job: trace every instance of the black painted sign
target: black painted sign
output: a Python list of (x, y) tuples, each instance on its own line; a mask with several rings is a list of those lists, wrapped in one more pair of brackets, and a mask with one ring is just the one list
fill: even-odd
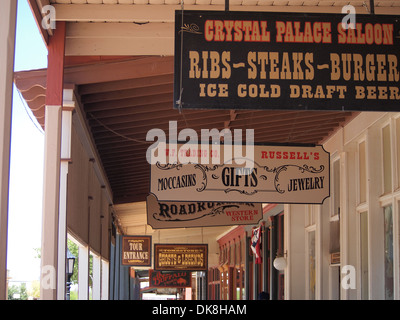
[(125, 266), (151, 266), (151, 258), (152, 240), (152, 236), (122, 236), (122, 251), (121, 256), (122, 260), (121, 264)]
[(154, 229), (162, 229), (217, 226), (240, 225), (252, 225), (257, 224), (263, 217), (262, 203), (254, 203), (216, 202), (159, 202), (156, 196), (149, 194), (147, 198), (147, 223)]
[(154, 244), (154, 270), (159, 271), (207, 271), (208, 267), (208, 244)]
[(149, 286), (155, 288), (182, 288), (191, 287), (191, 272), (185, 271), (172, 272), (166, 271), (159, 271), (149, 270)]
[(174, 107), (186, 109), (281, 109), (314, 110), (367, 111), (399, 111), (400, 91), (399, 85), (400, 31), (399, 16), (362, 15), (357, 13), (355, 25), (343, 24), (344, 15), (336, 14), (274, 13), (253, 12), (187, 11), (176, 11), (175, 48), (175, 74)]

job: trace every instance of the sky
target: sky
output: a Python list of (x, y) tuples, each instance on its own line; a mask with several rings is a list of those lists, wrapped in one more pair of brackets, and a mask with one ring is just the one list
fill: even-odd
[[(12, 128), (9, 203), (9, 213), (7, 269), (10, 270), (11, 282), (28, 282), (40, 279), (40, 259), (35, 259), (36, 252), (34, 248), (41, 248), (42, 208), (42, 200), (44, 144), (44, 133), (30, 111), (28, 106), (14, 86), (13, 99)], [(18, 71), (47, 68), (47, 50), (41, 37), (27, 0), (18, 0), (17, 30), (16, 41), (15, 64), (14, 70)]]

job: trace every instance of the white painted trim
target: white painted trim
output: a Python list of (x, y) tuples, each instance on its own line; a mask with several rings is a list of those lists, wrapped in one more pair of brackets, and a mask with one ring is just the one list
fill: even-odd
[[(57, 300), (58, 249), (59, 216), (60, 186), (60, 168), (61, 138), (62, 106), (45, 106), (45, 143), (43, 193), (42, 239), (41, 249), (41, 299), (46, 300)], [(54, 274), (49, 281), (47, 269), (50, 268)], [(54, 285), (48, 283), (54, 283)]]
[(93, 276), (92, 281), (93, 286), (92, 289), (92, 294), (93, 300), (101, 300), (101, 260), (100, 256), (97, 255), (92, 252), (91, 252), (93, 259), (93, 265), (92, 263), (93, 268), (92, 272)]
[(109, 262), (102, 259), (101, 262), (102, 266), (101, 271), (101, 300), (108, 300), (109, 298)]
[(286, 252), (286, 257), (287, 265), (284, 271), (284, 300), (291, 300), (291, 294), (290, 290), (291, 284), (291, 271), (290, 273), (291, 267), (291, 231), (290, 233), (291, 225), (291, 204), (285, 204), (284, 207), (284, 252)]
[[(121, 4), (116, 5), (110, 4), (93, 5), (79, 4), (54, 4), (57, 14), (56, 21), (83, 22), (123, 22), (127, 23), (138, 22), (174, 22), (174, 17), (175, 10), (181, 10), (181, 5), (133, 5), (129, 4), (125, 5)], [(251, 11), (274, 12), (302, 12), (337, 13), (341, 13), (342, 7), (338, 6), (282, 6), (276, 5), (272, 6), (256, 5), (235, 5), (231, 4), (230, 11)], [(185, 10), (212, 10), (225, 11), (225, 5), (202, 5), (200, 4), (188, 5), (183, 6)], [(376, 7), (375, 14), (400, 14), (400, 8), (396, 7)]]
[(62, 160), (60, 168), (60, 192), (59, 215), (59, 220), (58, 243), (58, 277), (57, 300), (65, 300), (66, 296), (66, 254), (67, 242), (66, 244), (67, 234), (66, 218), (67, 212), (67, 192), (68, 162)]
[[(68, 176), (68, 168), (69, 166), (68, 161), (71, 157), (71, 142), (72, 120), (72, 110), (63, 110), (62, 113), (61, 138), (61, 153), (60, 176), (59, 208), (58, 255), (58, 277), (57, 300), (65, 300), (66, 296), (66, 269), (67, 227), (67, 198)], [(65, 107), (66, 103), (70, 107), (74, 107), (74, 103), (70, 101), (65, 101), (65, 98), (70, 98), (73, 94), (73, 90), (69, 89), (64, 89), (64, 99), (63, 106)]]
[(79, 243), (79, 259), (78, 282), (78, 300), (89, 300), (89, 249), (87, 246), (83, 246)]
[(13, 81), (14, 63), (15, 43), (16, 21), (17, 1), (13, 0), (2, 0), (0, 3), (0, 93), (0, 187), (0, 300), (6, 300), (7, 284), (7, 253), (8, 231), (8, 210), (10, 163), (11, 133), (12, 100), (13, 90)]

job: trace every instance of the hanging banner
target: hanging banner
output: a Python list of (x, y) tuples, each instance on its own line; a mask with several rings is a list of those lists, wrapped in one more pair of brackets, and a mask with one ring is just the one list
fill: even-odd
[(263, 218), (262, 204), (258, 203), (204, 202), (159, 202), (152, 193), (147, 198), (147, 223), (154, 229), (186, 228), (191, 227), (202, 227), (257, 224)]
[(328, 14), (220, 11), (183, 11), (176, 11), (175, 44), (175, 70), (174, 107), (186, 109), (277, 109), (359, 111), (399, 111), (400, 91), (399, 85), (400, 69), (400, 23), (397, 16), (363, 15), (359, 14), (348, 17), (343, 14)]
[(208, 267), (208, 244), (154, 244), (154, 270), (159, 271), (183, 271), (181, 270), (190, 271), (207, 271)]
[[(189, 148), (185, 145), (167, 145), (168, 154), (187, 153), (195, 154), (190, 163), (183, 164), (177, 161), (166, 160), (166, 164), (157, 162), (151, 166), (151, 174), (150, 193), (154, 194), (160, 202), (169, 201), (221, 202), (284, 203), (322, 204), (326, 198), (330, 196), (330, 155), (320, 146), (254, 146), (254, 157), (232, 158), (224, 158), (223, 163), (217, 161), (213, 158), (223, 153), (232, 146), (223, 145), (211, 152), (202, 149), (203, 145)], [(241, 160), (243, 164), (236, 164)]]
[(152, 236), (122, 236), (122, 252), (121, 256), (122, 260), (122, 265), (129, 266), (151, 266), (151, 258)]
[(149, 287), (156, 288), (182, 288), (191, 287), (191, 281), (192, 279), (191, 272), (185, 271), (174, 272), (160, 271), (149, 270)]

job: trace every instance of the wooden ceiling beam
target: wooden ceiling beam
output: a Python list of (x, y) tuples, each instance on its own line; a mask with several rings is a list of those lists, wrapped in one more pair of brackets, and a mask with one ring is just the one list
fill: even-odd
[(101, 83), (87, 84), (79, 86), (79, 94), (82, 96), (86, 95), (118, 91), (122, 90), (139, 89), (145, 87), (149, 87), (161, 85), (166, 85), (174, 83), (174, 76), (173, 72), (165, 73), (166, 74), (143, 76), (144, 77), (122, 80), (106, 81)]
[[(125, 123), (109, 124), (107, 127), (121, 134), (138, 133), (136, 134), (146, 133), (153, 128), (159, 128), (167, 132), (169, 125), (169, 121), (177, 121), (178, 129), (179, 130), (189, 127), (202, 125), (190, 114), (184, 111), (178, 118), (173, 119), (169, 118), (165, 119), (155, 119), (150, 122), (134, 121)], [(279, 119), (286, 114), (285, 111), (275, 112), (269, 113), (267, 110), (267, 113), (258, 113), (248, 112), (240, 113), (242, 119), (248, 119), (246, 118), (256, 117), (267, 114), (269, 118), (274, 117)], [(222, 115), (227, 117), (227, 118), (220, 122), (222, 126), (216, 128), (223, 128), (223, 122), (229, 119), (228, 116), (229, 111), (219, 110), (213, 110), (213, 112), (202, 110), (196, 110), (215, 115), (213, 117), (218, 117)], [(96, 135), (102, 132), (106, 135), (111, 132), (102, 126), (94, 127), (92, 129), (93, 134)], [(208, 122), (202, 127), (211, 129), (214, 127), (211, 122)]]
[(91, 105), (85, 106), (85, 111), (94, 115), (97, 119), (130, 115), (142, 114), (148, 112), (168, 111), (169, 112), (172, 107), (173, 103), (170, 95), (164, 94), (154, 94), (149, 97), (134, 98), (117, 100), (112, 101), (108, 101)]
[[(101, 119), (100, 123), (94, 119), (90, 120), (90, 126), (93, 127), (106, 126), (118, 124), (123, 123), (139, 122), (149, 121), (149, 123), (152, 123), (154, 119), (163, 119), (167, 125), (171, 121), (176, 121), (177, 118), (182, 118), (187, 120), (187, 125), (183, 128), (192, 128), (196, 124), (198, 124), (201, 119), (210, 119), (211, 122), (213, 118), (214, 119), (219, 119), (222, 117), (228, 117), (229, 111), (225, 114), (221, 112), (221, 113), (217, 115), (211, 112), (203, 111), (205, 110), (191, 111), (190, 113), (186, 112), (185, 115), (180, 114), (178, 110), (172, 109), (164, 111), (142, 113), (125, 116), (108, 117), (110, 118)], [(214, 120), (213, 119), (214, 124), (220, 121)], [(205, 122), (209, 124), (209, 121)]]
[(160, 95), (161, 94), (170, 94), (171, 104), (173, 99), (172, 97), (173, 91), (173, 84), (162, 84), (160, 85), (150, 86), (138, 88), (127, 89), (108, 92), (104, 92), (95, 94), (90, 94), (81, 96), (81, 100), (85, 105), (85, 109), (88, 111), (97, 111), (106, 110), (107, 106), (98, 106), (90, 105), (95, 103), (109, 101), (127, 99), (136, 98), (140, 98), (148, 96), (152, 96), (154, 94)]
[[(343, 118), (336, 119), (335, 118), (327, 120), (317, 122), (319, 121), (301, 121), (294, 123), (289, 122), (268, 126), (254, 128), (255, 136), (262, 134), (266, 134), (276, 132), (276, 131), (281, 132), (287, 130), (293, 129), (300, 130), (305, 130), (312, 129), (320, 127), (335, 127), (339, 125), (345, 119)], [(95, 136), (96, 142), (99, 146), (104, 144), (115, 143), (121, 142), (124, 138), (116, 136), (114, 133), (110, 132), (109, 133)], [(141, 136), (140, 133), (136, 134), (131, 133), (127, 135), (132, 138), (140, 139)], [(246, 134), (243, 130), (243, 140)], [(198, 132), (197, 128), (192, 128)], [(146, 135), (143, 133), (142, 137)], [(199, 140), (201, 137), (199, 133)], [(237, 129), (236, 127), (231, 129)]]

